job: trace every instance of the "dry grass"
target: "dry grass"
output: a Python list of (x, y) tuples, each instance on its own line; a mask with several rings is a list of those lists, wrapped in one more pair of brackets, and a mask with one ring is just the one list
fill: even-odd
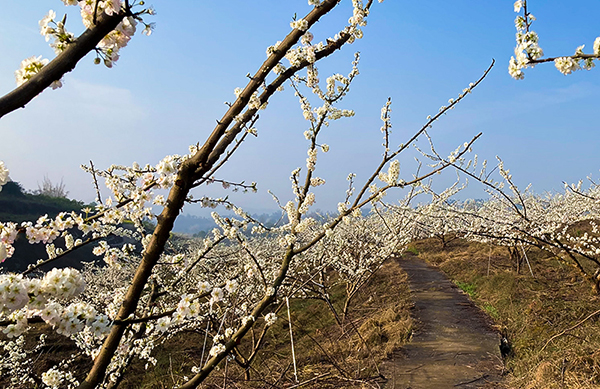
[(534, 276), (532, 277), (526, 264), (522, 265), (520, 274), (516, 274), (516, 264), (509, 260), (507, 248), (455, 241), (442, 251), (438, 241), (424, 240), (413, 245), (420, 257), (436, 265), (463, 288), (468, 287), (476, 303), (494, 319), (499, 329), (507, 335), (513, 346), (514, 354), (505, 360), (509, 375), (509, 385), (514, 388), (540, 389), (567, 388), (600, 388), (600, 320), (595, 316), (577, 328), (558, 337), (544, 347), (550, 338), (564, 330), (572, 327), (600, 308), (600, 299), (592, 290), (591, 284), (583, 279), (572, 265), (537, 249), (529, 250), (528, 255)]
[[(378, 365), (410, 338), (412, 327), (410, 315), (411, 303), (406, 275), (394, 260), (389, 260), (372, 278), (354, 298), (342, 326), (338, 325), (326, 304), (319, 300), (291, 300), (291, 315), (299, 382), (313, 380), (302, 388), (362, 388), (365, 383), (379, 380)], [(274, 326), (270, 329), (263, 347), (251, 369), (249, 382), (244, 377), (244, 371), (233, 361), (223, 362), (202, 388), (241, 388), (288, 387), (296, 384), (292, 360), (287, 312), (286, 308), (278, 313), (279, 318)], [(199, 332), (188, 331), (175, 335), (164, 345), (158, 346), (153, 354), (157, 359), (157, 365), (145, 368), (146, 362), (135, 359), (119, 388), (132, 388), (160, 389), (173, 388), (192, 376), (191, 368), (199, 362), (205, 335)], [(50, 335), (48, 343), (31, 368), (39, 375), (76, 350), (74, 344), (67, 338), (49, 332), (46, 325), (40, 324), (29, 334), (34, 337), (47, 331)], [(332, 289), (332, 302), (336, 309), (341, 313), (345, 297), (344, 286), (340, 284)], [(88, 357), (79, 361), (84, 372), (86, 365), (92, 364)], [(0, 387), (10, 387), (9, 383), (0, 378)], [(240, 350), (248, 350), (248, 345), (241, 344)], [(262, 328), (256, 328), (257, 335)]]
[[(363, 388), (363, 381), (375, 381), (379, 379), (378, 365), (410, 338), (412, 328), (410, 295), (406, 276), (395, 261), (389, 260), (370, 280), (354, 299), (343, 325), (339, 326), (324, 302), (315, 300), (296, 300), (291, 306), (291, 313), (298, 373), (298, 382), (303, 382), (319, 377), (323, 377), (301, 387), (308, 388)], [(248, 382), (241, 380), (242, 372), (230, 364), (230, 378), (239, 388), (254, 387), (287, 387), (296, 383), (293, 371), (287, 312), (280, 312), (276, 327), (269, 334), (263, 350), (254, 367), (251, 378), (259, 380)], [(344, 287), (340, 285), (332, 291), (333, 306), (340, 312), (345, 298)], [(223, 369), (221, 370), (213, 385), (224, 384)]]

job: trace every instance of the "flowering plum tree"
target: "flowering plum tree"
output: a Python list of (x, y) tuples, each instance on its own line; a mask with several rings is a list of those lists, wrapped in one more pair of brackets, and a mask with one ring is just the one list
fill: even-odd
[[(518, 260), (517, 267), (522, 259), (528, 262), (526, 251), (527, 246), (534, 246), (560, 257), (577, 268), (586, 279), (590, 281), (595, 291), (600, 293), (600, 250), (597, 221), (600, 216), (598, 185), (592, 180), (589, 189), (582, 189), (582, 182), (570, 185), (565, 184), (564, 193), (543, 196), (533, 193), (529, 187), (522, 191), (515, 184), (509, 170), (505, 169), (503, 161), (498, 159), (499, 164), (491, 171), (497, 171), (500, 177), (496, 178), (486, 171), (486, 166), (479, 168), (474, 164), (470, 164), (459, 161), (454, 163), (456, 169), (483, 184), (490, 196), (489, 200), (479, 204), (470, 202), (447, 204), (442, 204), (444, 211), (456, 220), (451, 230), (469, 240), (508, 247), (512, 257)], [(434, 230), (436, 225), (430, 218), (437, 219), (438, 210), (431, 214), (431, 205), (418, 210), (422, 215), (420, 220)], [(572, 227), (578, 225), (586, 229), (585, 233), (576, 233)]]
[[(288, 36), (267, 49), (267, 58), (245, 87), (235, 91), (236, 99), (203, 144), (191, 145), (187, 154), (167, 156), (156, 165), (110, 166), (102, 171), (91, 165), (84, 168), (98, 181), (104, 182), (113, 195), (81, 213), (63, 213), (52, 219), (45, 216), (27, 224), (0, 223), (0, 260), (10, 260), (14, 252), (13, 242), (22, 233), (32, 243), (45, 243), (48, 256), (21, 274), (0, 274), (0, 324), (10, 340), (0, 344), (7, 351), (0, 356), (2, 375), (10, 375), (13, 386), (117, 388), (135, 356), (155, 364), (154, 346), (170, 340), (175, 333), (195, 328), (205, 335), (201, 356), (181, 388), (193, 388), (201, 383), (229, 356), (247, 372), (260, 349), (265, 332), (274, 324), (283, 299), (306, 296), (314, 291), (310, 282), (326, 269), (334, 269), (348, 285), (347, 303), (387, 256), (408, 240), (413, 227), (406, 217), (408, 203), (425, 180), (463, 159), (479, 135), (452, 152), (449, 160), (442, 160), (406, 179), (401, 179), (398, 155), (408, 149), (419, 137), (429, 137), (426, 130), (470, 93), (490, 70), (427, 120), (421, 129), (395, 149), (391, 144), (391, 99), (381, 110), (384, 150), (382, 159), (362, 185), (356, 185), (354, 175), (350, 173), (348, 194), (339, 204), (337, 215), (320, 221), (308, 215), (315, 198), (312, 188), (326, 184), (316, 173), (318, 156), (330, 149), (318, 139), (332, 121), (353, 116), (352, 110), (337, 108), (358, 73), (358, 54), (348, 75), (334, 74), (321, 83), (316, 63), (361, 36), (373, 2), (354, 0), (348, 23), (335, 36), (315, 44), (310, 28), (339, 4), (342, 0), (308, 0), (313, 9), (302, 18), (293, 21)], [(286, 222), (270, 227), (261, 224), (225, 198), (192, 197), (191, 190), (219, 180), (226, 187), (256, 190), (256, 184), (233, 183), (214, 176), (255, 129), (258, 111), (267, 107), (269, 98), (287, 82), (296, 93), (308, 128), (305, 134), (308, 145), (306, 165), (291, 172), (293, 200), (280, 205)], [(96, 62), (112, 66), (141, 23), (147, 36), (153, 29), (143, 18), (155, 12), (141, 1), (100, 0), (62, 0), (67, 5), (79, 5), (86, 30), (76, 39), (52, 11), (40, 21), (41, 31), (58, 55), (51, 61), (35, 57), (25, 60), (16, 74), (18, 87), (0, 99), (0, 117), (21, 107), (48, 87), (60, 87), (62, 77), (89, 52), (96, 52)], [(39, 376), (29, 369), (33, 349), (27, 349), (24, 339), (32, 322), (45, 322), (56, 332), (74, 339), (80, 351)], [(212, 213), (217, 227), (204, 239), (180, 247), (170, 239), (175, 220), (185, 203), (198, 203), (206, 207), (223, 206), (237, 214), (231, 218)], [(406, 187), (408, 199), (399, 218), (379, 225), (380, 214), (363, 219), (360, 208), (379, 203), (387, 190)], [(40, 268), (87, 245), (94, 245), (93, 253), (103, 258), (107, 267), (88, 267), (83, 273), (73, 269), (55, 269), (44, 274)], [(106, 238), (112, 235), (125, 236), (140, 243), (115, 247)], [(75, 362), (81, 354), (94, 361), (88, 372)], [(260, 329), (263, 335), (255, 343), (244, 340), (251, 329)], [(0, 185), (7, 181), (8, 170), (0, 163)], [(146, 229), (148, 219), (156, 223), (152, 232)], [(155, 192), (161, 188), (170, 191), (166, 197)], [(123, 222), (133, 222), (134, 229), (123, 228)]]

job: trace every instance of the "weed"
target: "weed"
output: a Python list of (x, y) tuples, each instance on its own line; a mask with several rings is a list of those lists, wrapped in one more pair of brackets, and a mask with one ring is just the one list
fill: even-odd
[(469, 295), (470, 298), (474, 300), (477, 298), (476, 287), (474, 283), (470, 283), (458, 281), (455, 281), (455, 283), (458, 287), (460, 289), (464, 292)]
[(419, 252), (417, 248), (412, 246), (408, 246), (410, 247), (407, 247), (405, 251), (406, 251), (414, 255), (419, 255)]
[(499, 320), (500, 319), (500, 315), (497, 309), (491, 304), (487, 302), (485, 302), (482, 307), (485, 312), (495, 320)]

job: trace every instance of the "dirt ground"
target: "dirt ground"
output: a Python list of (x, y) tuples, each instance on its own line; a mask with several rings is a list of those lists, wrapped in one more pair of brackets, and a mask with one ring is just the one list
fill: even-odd
[(408, 274), (413, 301), (415, 306), (414, 317), (418, 323), (411, 341), (382, 366), (382, 372), (388, 380), (383, 388), (392, 389), (496, 388), (501, 387), (503, 365), (499, 350), (500, 336), (491, 326), (491, 320), (472, 303), (444, 274), (412, 255), (405, 255), (397, 260), (400, 265)]

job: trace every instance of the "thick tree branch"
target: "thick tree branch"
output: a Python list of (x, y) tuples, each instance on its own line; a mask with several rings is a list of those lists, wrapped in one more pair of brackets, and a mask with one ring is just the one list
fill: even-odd
[(95, 49), (101, 40), (109, 33), (116, 28), (126, 15), (126, 11), (121, 11), (120, 13), (109, 16), (104, 13), (98, 18), (98, 22), (92, 29), (88, 29), (72, 43), (68, 45), (66, 49), (27, 81), (15, 89), (11, 92), (0, 98), (0, 118), (9, 113), (17, 109), (22, 108), (55, 81), (60, 80), (64, 74), (73, 70), (78, 62), (91, 51)]
[[(247, 106), (252, 96), (264, 82), (267, 76), (278, 63), (283, 59), (285, 55), (300, 39), (305, 32), (294, 28), (278, 46), (274, 53), (270, 55), (260, 68), (255, 74), (234, 103), (224, 115), (203, 146), (196, 155), (186, 162), (190, 165), (195, 165), (199, 168), (195, 175), (197, 179), (201, 178), (211, 167), (234, 139), (241, 129), (243, 123), (247, 122), (257, 110), (248, 110), (245, 115), (252, 111), (254, 111), (241, 122), (237, 122), (235, 126), (239, 128), (235, 135), (233, 130), (229, 130), (227, 135), (217, 148), (217, 145), (235, 119)], [(320, 17), (332, 10), (341, 0), (326, 0), (319, 6), (314, 8), (304, 19), (308, 24), (308, 28), (318, 21)], [(276, 86), (273, 91), (265, 91), (260, 97), (261, 102), (264, 104), (277, 88)], [(299, 70), (301, 69), (296, 69), (292, 74)], [(207, 162), (210, 158), (213, 162)]]

